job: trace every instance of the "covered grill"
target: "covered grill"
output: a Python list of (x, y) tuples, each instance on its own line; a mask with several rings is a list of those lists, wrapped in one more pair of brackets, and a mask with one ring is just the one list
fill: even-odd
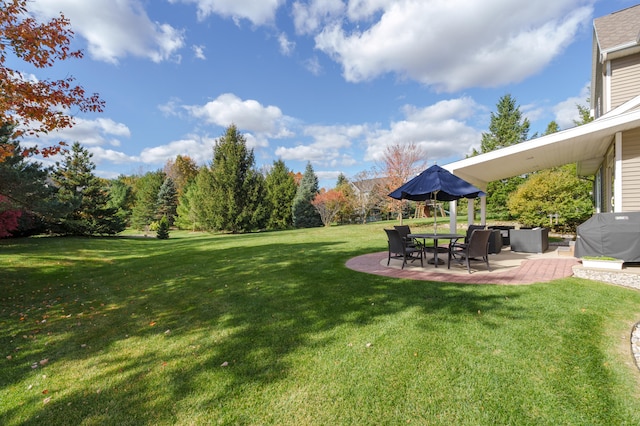
[(611, 257), (629, 262), (640, 262), (640, 212), (627, 212), (625, 213), (602, 213), (596, 214), (582, 224), (577, 227), (577, 237), (575, 247), (575, 257), (602, 256)]

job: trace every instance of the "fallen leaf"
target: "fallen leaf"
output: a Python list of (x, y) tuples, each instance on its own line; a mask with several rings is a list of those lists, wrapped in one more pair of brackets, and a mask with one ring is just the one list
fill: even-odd
[(6, 359), (11, 360), (12, 359), (12, 355), (8, 355), (7, 354)]
[(42, 392), (42, 394), (46, 394), (44, 395), (48, 394), (49, 390), (48, 392), (48, 389), (44, 389)]
[(367, 343), (365, 346), (368, 348), (372, 346), (372, 343)]
[(43, 366), (47, 364), (49, 360), (48, 359), (44, 359), (40, 361), (39, 360), (39, 364)]
[(155, 321), (151, 321), (149, 324), (149, 326), (155, 326), (156, 324), (156, 322)]
[(226, 367), (230, 364), (226, 361), (222, 363), (221, 366), (222, 367)]
[(43, 400), (43, 404), (47, 404), (51, 401), (51, 397), (48, 397)]

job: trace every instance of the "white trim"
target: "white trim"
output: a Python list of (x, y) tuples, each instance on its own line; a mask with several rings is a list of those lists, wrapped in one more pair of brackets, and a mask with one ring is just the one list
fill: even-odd
[(623, 211), (622, 200), (622, 132), (617, 132), (615, 135), (615, 154), (614, 165), (615, 163), (614, 172), (614, 212), (618, 213)]
[(467, 199), (467, 209), (468, 213), (467, 218), (467, 222), (469, 225), (474, 223), (475, 215), (475, 208), (474, 199)]

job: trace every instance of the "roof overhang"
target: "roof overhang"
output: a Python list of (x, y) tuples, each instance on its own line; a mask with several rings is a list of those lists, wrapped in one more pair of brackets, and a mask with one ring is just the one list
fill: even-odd
[(633, 110), (615, 115), (609, 114), (591, 122), (583, 125), (520, 143), (498, 150), (468, 158), (443, 166), (447, 170), (485, 191), (489, 182), (522, 175), (528, 173), (572, 163), (578, 163), (578, 174), (583, 175), (594, 175), (600, 165), (616, 133), (626, 131), (640, 126), (640, 110)]

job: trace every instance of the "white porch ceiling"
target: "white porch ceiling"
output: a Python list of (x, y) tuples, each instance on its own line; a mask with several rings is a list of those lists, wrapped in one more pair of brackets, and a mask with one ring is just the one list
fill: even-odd
[(601, 163), (616, 133), (640, 127), (640, 111), (636, 110), (613, 116), (604, 116), (590, 123), (477, 156), (441, 166), (485, 191), (488, 182), (512, 177), (540, 170), (577, 162), (579, 175), (593, 175)]

